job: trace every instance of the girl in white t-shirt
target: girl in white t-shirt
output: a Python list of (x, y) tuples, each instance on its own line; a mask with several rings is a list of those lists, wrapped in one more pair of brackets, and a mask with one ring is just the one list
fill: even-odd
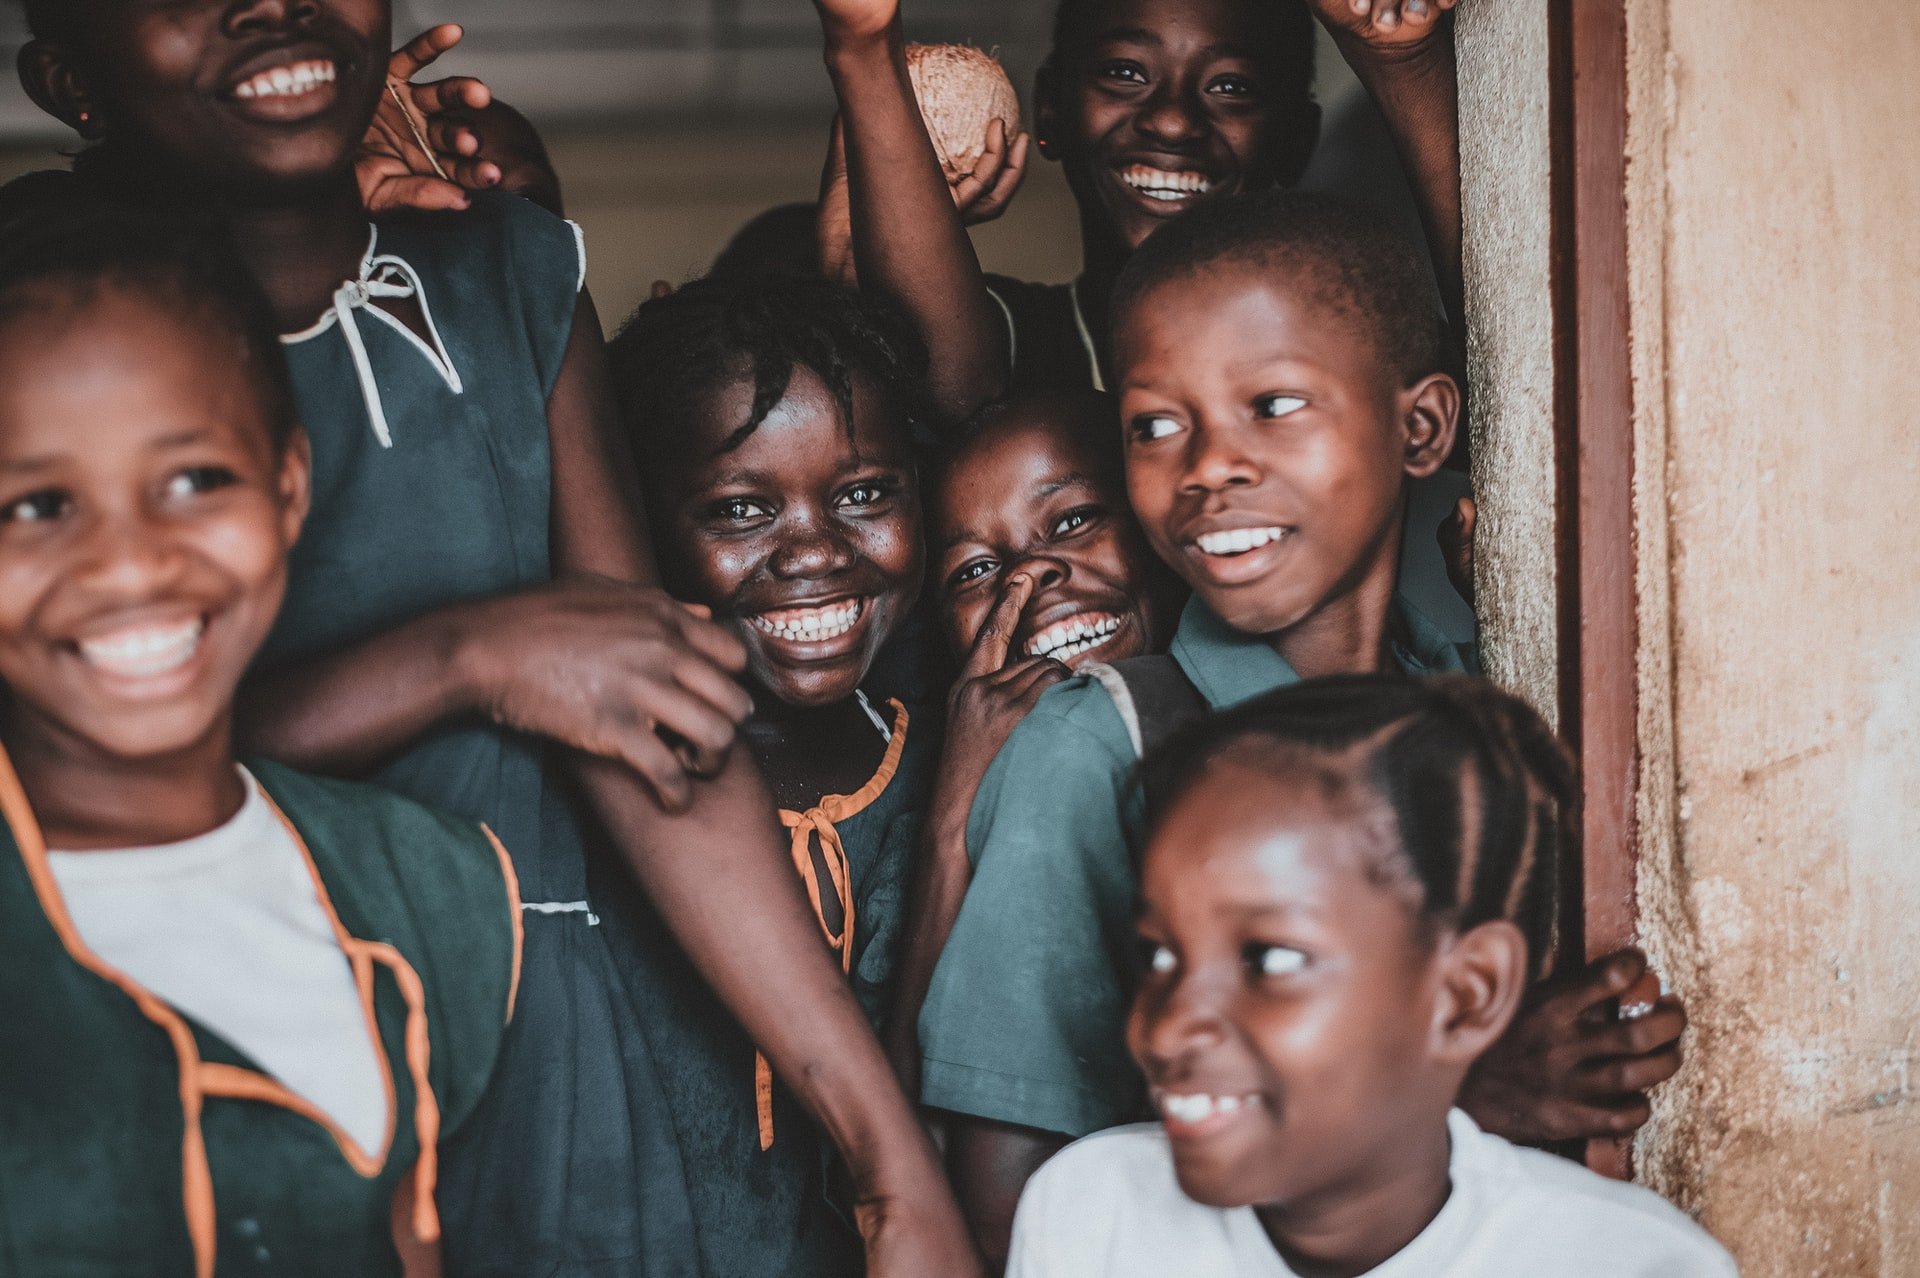
[(1654, 1194), (1482, 1132), (1453, 1103), (1470, 1065), (1502, 1034), (1547, 955), (1556, 865), (1577, 852), (1577, 783), (1564, 750), (1525, 704), (1475, 679), (1362, 676), (1298, 684), (1201, 722), (1147, 761), (1144, 778), (1154, 822), (1142, 865), (1144, 970), (1129, 1033), (1163, 1123), (1105, 1131), (1064, 1150), (1032, 1179), (1018, 1207), (1010, 1278), (1298, 1276), (1302, 1278), (1731, 1278), (1735, 1263), (1704, 1231)]

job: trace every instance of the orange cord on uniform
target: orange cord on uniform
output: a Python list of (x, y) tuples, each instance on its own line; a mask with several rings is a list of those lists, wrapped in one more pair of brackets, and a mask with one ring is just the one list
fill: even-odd
[[(791, 854), (827, 943), (839, 958), (843, 973), (850, 975), (855, 931), (855, 915), (851, 869), (836, 824), (863, 811), (886, 790), (897, 770), (907, 737), (909, 715), (899, 700), (889, 700), (895, 718), (889, 746), (875, 775), (853, 795), (829, 795), (804, 813), (783, 809), (779, 813), (783, 825), (791, 832)], [(760, 1149), (767, 1150), (773, 1143), (773, 1075), (764, 1054), (755, 1053), (756, 1106)], [(841, 923), (837, 936), (827, 920), (823, 902), (823, 888), (814, 871), (813, 851), (816, 840), (840, 907)]]

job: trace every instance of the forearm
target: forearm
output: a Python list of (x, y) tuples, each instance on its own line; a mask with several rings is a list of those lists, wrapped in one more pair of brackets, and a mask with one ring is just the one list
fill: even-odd
[[(920, 1067), (917, 1021), (939, 959), (964, 900), (970, 878), (963, 810), (960, 820), (931, 820), (921, 842), (920, 862), (912, 879), (907, 906), (907, 933), (888, 1009), (886, 1048), (908, 1097), (917, 1096)], [(936, 801), (932, 810), (940, 812), (943, 805)]]
[(243, 748), (310, 771), (348, 777), (367, 774), (441, 721), (484, 710), (484, 698), (470, 672), (466, 656), (476, 605), (452, 605), (423, 615), (365, 641), (317, 659), (300, 662), (250, 680), (239, 702), (238, 728)]
[(929, 387), (938, 408), (949, 418), (962, 418), (1003, 392), (1008, 374), (1004, 336), (976, 256), (915, 102), (906, 65), (903, 39), (897, 18), (884, 33), (854, 37), (829, 36), (825, 58), (841, 105), (856, 269), (861, 282), (898, 304), (915, 323), (930, 351)]
[(1069, 1143), (1065, 1136), (963, 1115), (950, 1115), (948, 1121), (947, 1165), (967, 1223), (987, 1263), (990, 1274), (1004, 1271), (1010, 1249), (1015, 1212), (1026, 1183), (1048, 1159)]
[(1381, 110), (1418, 203), (1442, 295), (1450, 317), (1456, 325), (1463, 322), (1462, 228), (1457, 63), (1450, 18), (1428, 42), (1403, 52), (1385, 53), (1370, 49), (1356, 39), (1335, 35), (1344, 55)]

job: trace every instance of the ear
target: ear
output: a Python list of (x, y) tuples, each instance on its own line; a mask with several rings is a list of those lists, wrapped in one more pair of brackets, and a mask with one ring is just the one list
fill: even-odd
[(1059, 74), (1050, 62), (1040, 67), (1035, 76), (1033, 137), (1041, 155), (1048, 160), (1056, 160), (1060, 121), (1055, 95), (1059, 85)]
[(19, 49), (17, 68), (21, 85), (31, 100), (42, 110), (90, 140), (101, 135), (94, 100), (66, 51), (54, 42), (35, 39)]
[(1425, 478), (1438, 470), (1452, 451), (1457, 432), (1462, 399), (1458, 384), (1447, 374), (1435, 372), (1401, 392), (1399, 406), (1404, 432), (1404, 470), (1412, 478)]
[(1291, 188), (1301, 181), (1317, 148), (1324, 117), (1320, 105), (1309, 98), (1290, 112), (1288, 119), (1277, 128), (1279, 152), (1276, 156), (1275, 172), (1280, 185)]
[(289, 547), (296, 543), (310, 509), (311, 497), (311, 452), (309, 438), (303, 426), (294, 425), (282, 450), (278, 489), (283, 511), (283, 535)]
[(1436, 961), (1440, 965), (1429, 1047), (1434, 1059), (1465, 1069), (1499, 1039), (1513, 1019), (1528, 988), (1527, 943), (1519, 928), (1508, 921), (1486, 922), (1448, 940)]

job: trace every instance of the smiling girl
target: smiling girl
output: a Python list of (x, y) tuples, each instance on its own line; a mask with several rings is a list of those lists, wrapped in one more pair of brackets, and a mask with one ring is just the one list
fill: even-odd
[[(286, 605), (246, 697), (245, 730), (261, 751), (321, 772), (373, 776), (395, 790), (496, 828), (512, 849), (528, 907), (523, 1004), (486, 1103), (448, 1158), (442, 1183), (451, 1270), (463, 1274), (682, 1274), (696, 1268), (687, 1192), (657, 1169), (674, 1167), (672, 1111), (620, 969), (626, 957), (588, 894), (588, 835), (601, 827), (708, 978), (848, 1154), (867, 1212), (861, 1221), (878, 1267), (927, 1273), (965, 1251), (938, 1169), (855, 1002), (818, 944), (751, 763), (728, 751), (749, 702), (732, 677), (745, 656), (737, 641), (660, 593), (613, 422), (604, 353), (576, 229), (519, 199), (478, 192), (467, 211), (370, 228), (354, 176), (354, 155), (388, 86), (389, 0), (33, 0), (21, 79), (37, 103), (94, 142), (75, 177), (139, 203), (202, 205), (224, 221), (237, 257), (264, 287), (292, 367), (295, 401), (312, 443), (314, 508), (290, 569)], [(713, 892), (747, 888), (725, 911), (713, 908)]]

